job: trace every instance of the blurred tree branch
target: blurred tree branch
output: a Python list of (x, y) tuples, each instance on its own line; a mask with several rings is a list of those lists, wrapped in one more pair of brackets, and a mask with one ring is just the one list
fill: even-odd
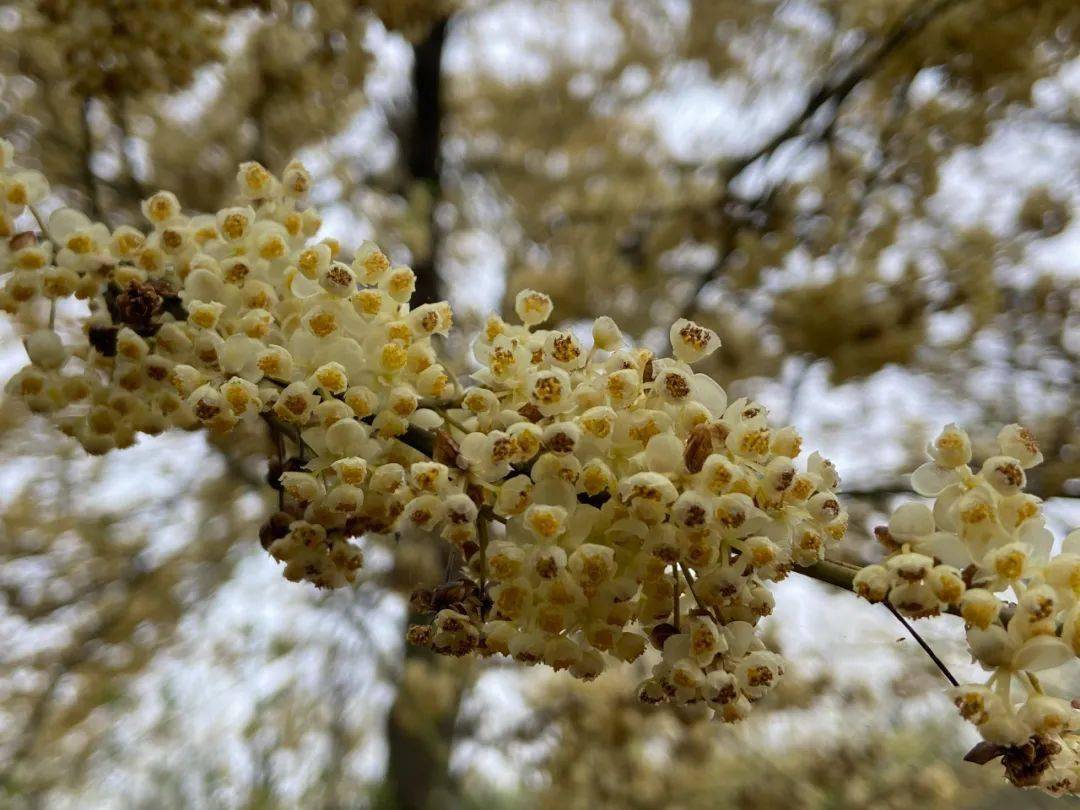
[[(836, 124), (842, 104), (860, 84), (868, 78), (898, 49), (917, 36), (936, 20), (957, 8), (975, 0), (937, 0), (928, 4), (914, 3), (898, 25), (876, 45), (868, 45), (850, 65), (835, 71), (810, 93), (805, 103), (784, 128), (755, 150), (726, 164), (722, 170), (724, 189), (717, 206), (726, 221), (732, 217), (726, 209), (733, 203), (729, 185), (760, 160), (770, 157), (783, 144), (799, 135), (823, 108), (831, 106), (832, 110), (828, 120), (816, 133), (809, 136), (808, 144), (830, 136)], [(698, 280), (680, 310), (683, 317), (692, 318), (696, 312), (702, 291), (720, 275), (733, 250), (730, 239), (722, 239), (716, 260)], [(773, 186), (766, 184), (764, 190), (751, 200), (738, 202), (752, 210), (766, 207), (774, 190)]]
[[(93, 652), (92, 642), (103, 637), (123, 619), (130, 606), (130, 600), (125, 597), (115, 597), (105, 609), (100, 610), (92, 622), (77, 632), (51, 667), (44, 687), (37, 695), (8, 755), (6, 765), (0, 767), (0, 788), (12, 795), (22, 792), (17, 780), (17, 770), (36, 745), (57, 689), (62, 679), (86, 661)], [(133, 558), (122, 575), (117, 580), (130, 592), (137, 590), (153, 578), (157, 570), (147, 570), (137, 558)]]

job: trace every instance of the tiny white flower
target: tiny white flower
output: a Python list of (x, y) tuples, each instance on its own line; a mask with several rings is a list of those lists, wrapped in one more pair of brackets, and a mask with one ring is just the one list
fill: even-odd
[(710, 329), (683, 318), (676, 321), (669, 330), (669, 337), (675, 358), (681, 362), (694, 363), (709, 356), (720, 347), (720, 338)]

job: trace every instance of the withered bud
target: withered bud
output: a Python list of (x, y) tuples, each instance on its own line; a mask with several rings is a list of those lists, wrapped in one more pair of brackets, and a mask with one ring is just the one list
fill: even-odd
[(460, 450), (458, 443), (451, 437), (450, 433), (442, 429), (435, 430), (435, 438), (432, 456), (434, 460), (453, 468), (457, 468)]
[(434, 609), (439, 610), (457, 605), (472, 597), (476, 596), (478, 592), (477, 584), (470, 580), (462, 579), (445, 583), (435, 588), (432, 597), (432, 604)]
[(431, 627), (427, 625), (411, 624), (406, 633), (406, 641), (413, 646), (422, 647), (430, 647), (433, 633)]
[(895, 540), (887, 526), (876, 526), (873, 531), (876, 539), (887, 551), (892, 552), (900, 550), (902, 546)]
[(1051, 765), (1053, 757), (1062, 750), (1059, 744), (1048, 738), (1036, 735), (1031, 737), (1026, 743), (1018, 746), (1012, 746), (1003, 754), (1002, 759), (1006, 778), (1018, 787), (1029, 787), (1037, 784), (1041, 776)]
[(657, 625), (652, 629), (649, 636), (651, 645), (658, 650), (662, 650), (665, 642), (673, 635), (677, 634), (677, 631), (673, 624), (665, 622)]
[(527, 403), (518, 409), (518, 413), (531, 422), (535, 423), (540, 421), (543, 417), (543, 415), (537, 406), (532, 403)]
[(285, 511), (279, 511), (270, 517), (259, 529), (259, 535), (260, 543), (266, 551), (274, 541), (283, 537), (288, 533), (290, 524), (295, 519)]
[(16, 251), (28, 247), (36, 245), (38, 241), (36, 233), (32, 231), (25, 231), (15, 234), (9, 241), (10, 250)]
[(150, 326), (153, 318), (161, 311), (163, 299), (153, 284), (131, 281), (124, 290), (120, 291), (116, 285), (110, 284), (106, 294), (106, 302), (114, 321), (128, 325), (138, 333)]
[(117, 350), (117, 342), (119, 329), (114, 326), (95, 326), (88, 329), (88, 339), (91, 346), (101, 355), (107, 357), (115, 357)]
[(980, 765), (984, 765), (1003, 755), (1009, 749), (1005, 746), (997, 743), (993, 743), (984, 740), (975, 745), (964, 757), (964, 761)]
[(174, 284), (165, 278), (157, 277), (148, 280), (147, 282), (162, 299), (161, 311), (171, 315), (177, 320), (187, 320), (188, 314)]
[(706, 424), (699, 424), (692, 428), (685, 442), (683, 457), (685, 466), (690, 473), (699, 473), (713, 449), (712, 428)]
[(433, 594), (431, 590), (424, 588), (417, 588), (412, 591), (409, 600), (409, 607), (412, 612), (417, 613), (428, 613), (432, 612), (433, 604)]

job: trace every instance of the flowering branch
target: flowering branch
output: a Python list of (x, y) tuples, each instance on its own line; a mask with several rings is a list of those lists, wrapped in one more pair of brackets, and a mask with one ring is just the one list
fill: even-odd
[(0, 178), (9, 233), (0, 306), (31, 321), (69, 295), (88, 301), (91, 316), (72, 344), (46, 324), (24, 341), (30, 364), (13, 376), (7, 390), (97, 454), (171, 428), (204, 428), (216, 437), (266, 424), (272, 437), (269, 482), (278, 492), (278, 509), (260, 529), (260, 542), (291, 580), (334, 589), (358, 582), (364, 556), (356, 538), (389, 545), (403, 533), (438, 534), (446, 543), (444, 583), (413, 590), (408, 641), (439, 655), (506, 656), (592, 680), (614, 663), (636, 661), (652, 647), (652, 665), (637, 694), (646, 703), (671, 703), (727, 723), (742, 720), (779, 681), (785, 662), (761, 640), (757, 625), (775, 606), (770, 583), (798, 570), (916, 619), (953, 611), (964, 618), (972, 654), (994, 673), (988, 684), (959, 687), (956, 704), (990, 742), (1065, 753), (1042, 764), (1032, 778), (1047, 791), (1080, 788), (1080, 711), (1039, 691), (1030, 671), (1061, 665), (1080, 651), (1080, 532), (1054, 560), (1039, 500), (1022, 491), (1041, 454), (1028, 431), (1011, 424), (998, 435), (1002, 451), (973, 473), (968, 436), (951, 425), (930, 447), (932, 459), (911, 477), (917, 493), (939, 498), (935, 508), (906, 503), (877, 534), (891, 555), (885, 564), (857, 567), (828, 558), (848, 532), (836, 469), (817, 452), (805, 457), (795, 428), (772, 424), (763, 405), (729, 396), (714, 380), (692, 368), (720, 346), (717, 334), (683, 318), (669, 329), (670, 358), (629, 344), (611, 318), (596, 318), (588, 348), (576, 332), (542, 328), (554, 309), (548, 295), (525, 289), (515, 299), (516, 324), (492, 315), (471, 343), (477, 368), (464, 391), (442, 363), (433, 341), (453, 328), (446, 302), (411, 305), (417, 275), (365, 242), (347, 264), (336, 239), (313, 240), (322, 223), (305, 201), (311, 178), (300, 164), (290, 164), (280, 178), (253, 162), (239, 168), (240, 203), (209, 215), (186, 216), (174, 195), (159, 191), (142, 204), (150, 232), (104, 226), (66, 208), (39, 223), (40, 235), (13, 227), (48, 191), (42, 176), (12, 166), (10, 146), (0, 141)]

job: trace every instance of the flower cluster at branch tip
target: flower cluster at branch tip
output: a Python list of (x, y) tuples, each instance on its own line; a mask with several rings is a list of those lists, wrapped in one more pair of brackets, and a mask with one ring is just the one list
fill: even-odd
[[(815, 454), (799, 468), (800, 438), (792, 428), (770, 429), (762, 406), (728, 398), (715, 382), (690, 367), (720, 345), (715, 333), (682, 319), (670, 331), (673, 359), (628, 347), (611, 318), (596, 320), (589, 349), (574, 332), (542, 329), (553, 308), (547, 295), (527, 290), (515, 302), (520, 326), (492, 317), (475, 341), (475, 385), (464, 390), (440, 361), (432, 335), (446, 335), (453, 319), (447, 303), (409, 307), (416, 277), (367, 243), (345, 264), (333, 239), (314, 240), (320, 217), (303, 203), (311, 178), (295, 163), (279, 178), (252, 162), (239, 168), (240, 203), (211, 215), (187, 216), (172, 193), (158, 192), (143, 204), (149, 232), (123, 226), (113, 231), (68, 208), (55, 211), (45, 224), (36, 207), (49, 192), (41, 175), (16, 169), (5, 146), (3, 176), (6, 280), (0, 306), (31, 319), (73, 295), (90, 309), (80, 334), (62, 337), (50, 324), (25, 339), (31, 363), (11, 379), (8, 389), (96, 454), (132, 444), (138, 433), (156, 434), (172, 426), (223, 432), (265, 422), (274, 442), (269, 479), (279, 493), (280, 510), (262, 527), (262, 545), (285, 564), (285, 576), (332, 588), (355, 580), (362, 558), (358, 537), (435, 532), (454, 546), (462, 578), (413, 594), (414, 606), (434, 615), (431, 624), (412, 627), (410, 639), (450, 655), (500, 653), (594, 678), (610, 660), (634, 661), (651, 644), (663, 654), (639, 695), (648, 702), (677, 701), (734, 721), (779, 680), (782, 662), (755, 636), (754, 625), (774, 607), (765, 582), (784, 578), (793, 565), (811, 565), (845, 535), (847, 517), (833, 493), (839, 481), (831, 464)], [(15, 228), (32, 217), (40, 219), (36, 230)]]
[[(609, 659), (633, 661), (651, 645), (662, 654), (638, 693), (643, 702), (676, 702), (730, 721), (739, 719), (779, 680), (783, 663), (755, 636), (755, 624), (773, 610), (773, 596), (764, 583), (784, 578), (794, 565), (812, 565), (846, 534), (847, 517), (833, 492), (839, 483), (834, 467), (815, 453), (799, 468), (800, 438), (792, 428), (769, 428), (764, 407), (743, 398), (730, 403), (720, 385), (691, 367), (719, 347), (714, 332), (680, 319), (670, 330), (673, 359), (625, 346), (619, 328), (607, 317), (594, 322), (590, 349), (572, 332), (539, 328), (552, 313), (548, 296), (526, 289), (516, 299), (517, 326), (492, 316), (472, 347), (481, 368), (448, 419), (456, 429), (456, 468), (467, 472), (482, 504), (501, 524), (477, 549), (461, 548), (472, 576), (486, 587), (452, 594), (420, 591), (413, 607), (437, 610), (433, 625), (413, 627), (412, 637), (442, 652), (500, 652), (525, 662), (543, 662), (588, 680), (600, 673)], [(405, 518), (421, 526), (440, 520), (437, 500), (425, 497), (405, 507)]]
[[(414, 607), (437, 610), (432, 626), (415, 626), (410, 636), (443, 652), (502, 652), (524, 662), (543, 662), (587, 680), (603, 671), (606, 659), (633, 661), (651, 645), (663, 654), (638, 693), (642, 701), (692, 704), (727, 720), (739, 719), (779, 680), (783, 665), (756, 637), (753, 626), (772, 611), (773, 599), (764, 582), (782, 579), (793, 565), (812, 565), (846, 533), (847, 517), (833, 492), (839, 481), (833, 466), (816, 454), (799, 470), (800, 438), (792, 428), (770, 429), (764, 407), (743, 399), (731, 403), (716, 382), (690, 368), (719, 347), (715, 333), (683, 319), (671, 328), (672, 360), (624, 346), (619, 327), (606, 317), (594, 322), (590, 349), (571, 332), (538, 328), (551, 314), (551, 300), (529, 290), (516, 298), (517, 326), (492, 317), (472, 347), (480, 368), (447, 421), (456, 428), (455, 468), (466, 473), (480, 507), (500, 524), (496, 535), (459, 546), (473, 578), (485, 587), (454, 594), (419, 592)], [(441, 514), (437, 498), (423, 496), (405, 506), (405, 520), (423, 528), (436, 524)]]
[(1035, 673), (1066, 665), (1080, 654), (1080, 530), (1066, 536), (1060, 554), (1052, 555), (1054, 537), (1046, 527), (1040, 499), (1024, 492), (1028, 470), (1044, 460), (1031, 432), (1016, 423), (1003, 428), (997, 437), (1000, 453), (987, 459), (976, 473), (970, 467), (972, 447), (966, 432), (949, 424), (927, 449), (932, 459), (912, 474), (913, 490), (934, 500), (932, 507), (913, 501), (895, 509), (887, 525), (876, 529), (877, 537), (891, 553), (883, 565), (865, 566), (854, 579), (857, 592), (872, 602), (887, 600), (899, 611), (916, 619), (948, 610), (964, 618), (972, 658), (991, 674), (985, 684), (961, 685), (951, 691), (961, 715), (977, 727), (992, 754), (1002, 756), (1008, 777), (1018, 785), (1039, 787), (1054, 793), (1077, 792), (1080, 782), (1080, 710), (1067, 699), (1050, 696)]
[[(271, 484), (281, 491), (282, 510), (264, 526), (263, 543), (285, 566), (286, 577), (332, 588), (354, 580), (363, 556), (351, 539), (368, 531), (391, 532), (401, 512), (400, 494), (424, 472), (393, 461), (400, 452), (393, 439), (415, 427), (436, 428), (443, 418), (421, 404), (421, 398), (440, 399), (451, 389), (451, 380), (436, 355), (430, 336), (449, 331), (452, 316), (446, 303), (407, 309), (416, 279), (410, 268), (393, 266), (373, 244), (364, 244), (349, 265), (338, 260), (339, 248), (334, 239), (312, 240), (322, 221), (304, 202), (311, 178), (302, 166), (291, 163), (279, 179), (255, 162), (239, 167), (240, 203), (211, 215), (186, 216), (172, 193), (158, 192), (143, 203), (149, 233), (125, 225), (112, 231), (73, 210), (60, 208), (45, 223), (35, 207), (49, 192), (41, 175), (11, 167), (11, 148), (5, 144), (3, 162), (3, 266), (11, 270), (0, 293), (0, 308), (33, 316), (45, 303), (52, 314), (60, 300), (74, 296), (90, 308), (81, 333), (66, 341), (51, 326), (34, 330), (24, 342), (31, 364), (11, 378), (7, 388), (36, 411), (48, 413), (92, 454), (131, 445), (138, 433), (157, 434), (170, 427), (205, 427), (216, 433), (262, 421), (270, 425), (279, 453), (272, 463)], [(16, 222), (29, 208), (40, 230), (16, 231)]]

